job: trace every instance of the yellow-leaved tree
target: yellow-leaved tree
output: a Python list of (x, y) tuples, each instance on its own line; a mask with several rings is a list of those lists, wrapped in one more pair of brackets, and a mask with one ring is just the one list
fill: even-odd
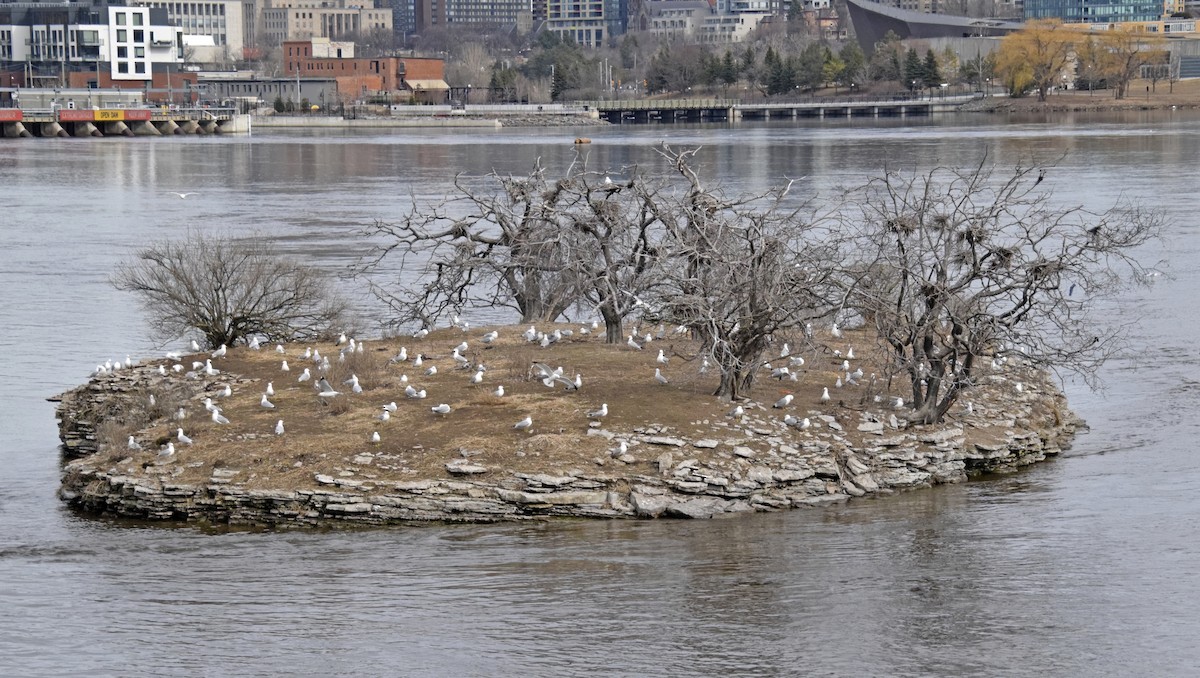
[(1096, 40), (1101, 51), (1105, 56), (1105, 73), (1110, 83), (1115, 89), (1115, 99), (1124, 99), (1130, 82), (1140, 76), (1141, 67), (1159, 55), (1165, 41), (1160, 35), (1124, 28), (1115, 28), (1098, 34)]
[(1079, 34), (1064, 27), (1060, 19), (1029, 21), (1026, 27), (1003, 38), (997, 55), (996, 72), (1015, 97), (1031, 89), (1036, 89), (1039, 101), (1045, 101), (1048, 90), (1068, 74), (1068, 66), (1074, 43)]

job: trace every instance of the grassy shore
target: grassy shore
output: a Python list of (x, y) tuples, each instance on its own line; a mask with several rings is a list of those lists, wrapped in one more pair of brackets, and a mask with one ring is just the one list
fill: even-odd
[(1200, 108), (1200, 79), (1190, 79), (1174, 83), (1173, 89), (1170, 83), (1160, 81), (1155, 87), (1148, 81), (1136, 80), (1131, 84), (1126, 97), (1120, 100), (1114, 99), (1114, 90), (1081, 91), (1077, 90), (1050, 93), (1044, 102), (1038, 101), (1036, 95), (1017, 98), (1003, 97), (987, 97), (966, 104), (959, 110), (971, 112), (1006, 113), (1047, 113), (1079, 111), (1163, 110)]

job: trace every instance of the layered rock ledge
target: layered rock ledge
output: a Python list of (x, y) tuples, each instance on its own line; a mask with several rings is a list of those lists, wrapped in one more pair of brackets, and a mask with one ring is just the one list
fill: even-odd
[[(152, 364), (97, 377), (60, 397), (58, 413), (65, 457), (60, 497), (77, 511), (108, 516), (204, 524), (299, 528), (352, 524), (380, 525), (410, 521), (512, 521), (555, 517), (632, 518), (711, 518), (723, 515), (814, 506), (964, 480), (980, 474), (1010, 471), (1060, 453), (1081, 423), (1067, 408), (1064, 396), (1045, 374), (1020, 366), (986, 376), (971, 392), (974, 406), (933, 427), (907, 426), (888, 415), (835, 403), (805, 412), (811, 426), (803, 430), (783, 424), (781, 410), (751, 403), (739, 420), (717, 414), (688, 422), (694, 426), (650, 422), (625, 429), (610, 421), (583, 428), (575, 444), (581, 454), (541, 461), (528, 442), (494, 441), (505, 453), (464, 447), (396, 452), (363, 446), (345, 455), (307, 454), (288, 464), (291, 479), (273, 486), (267, 475), (271, 461), (254, 452), (270, 434), (243, 433), (221, 439), (248, 452), (213, 460), (130, 452), (117, 444), (100, 445), (104, 426), (112, 425), (150, 390), (193, 404), (210, 395), (219, 384), (254, 382), (253, 378), (226, 373), (218, 377), (164, 375)], [(428, 462), (417, 470), (413, 454)]]

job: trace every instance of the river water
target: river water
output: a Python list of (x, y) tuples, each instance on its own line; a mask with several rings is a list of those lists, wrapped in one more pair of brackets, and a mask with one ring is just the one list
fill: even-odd
[(342, 136), (273, 133), (244, 138), (9, 140), (0, 144), (0, 461), (0, 672), (8, 676), (96, 675), (535, 676), (607, 675), (1190, 676), (1200, 671), (1200, 459), (1200, 313), (1195, 159), (1200, 157), (1200, 118), (1163, 113), (1044, 122), (981, 118), (893, 121), (860, 128), (837, 122), (769, 123), (737, 127), (630, 127), (586, 130), (590, 166), (615, 173), (630, 162), (653, 166), (655, 143), (701, 147), (701, 167), (734, 191), (760, 189), (792, 177), (801, 191), (821, 191), (891, 167), (1057, 161), (1046, 180), (1060, 201), (1104, 208), (1123, 195), (1163, 208), (1171, 219), (1166, 241), (1143, 254), (1171, 274), (1111, 305), (1109, 316), (1131, 326), (1129, 346), (1104, 368), (1105, 392), (1067, 381), (1072, 405), (1092, 426), (1063, 458), (1015, 475), (828, 508), (705, 522), (561, 522), (533, 525), (423, 526), (363, 531), (205, 534), (197, 530), (115, 523), (72, 515), (55, 499), (59, 462), (51, 396), (79, 383), (104, 360), (159, 353), (133, 300), (106, 284), (113, 266), (146, 242), (198, 229), (261, 234), (286, 251), (337, 270), (364, 248), (355, 230), (405, 210), (411, 199), (445, 196), (456, 173), (525, 172), (537, 157), (554, 170), (572, 161), (577, 130), (502, 130)]

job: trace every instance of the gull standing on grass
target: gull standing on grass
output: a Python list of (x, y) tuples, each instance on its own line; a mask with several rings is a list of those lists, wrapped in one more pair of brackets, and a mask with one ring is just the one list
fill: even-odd
[(517, 430), (524, 430), (529, 429), (532, 425), (532, 417), (527, 415), (526, 417), (514, 424), (513, 428)]
[(193, 440), (188, 436), (184, 432), (182, 428), (177, 428), (177, 440), (182, 443), (190, 446), (193, 444)]
[(608, 415), (608, 408), (607, 403), (602, 403), (601, 407), (597, 410), (593, 411), (587, 413), (588, 418), (592, 418), (597, 419), (605, 417)]
[(222, 415), (219, 408), (214, 408), (212, 411), (212, 421), (215, 423), (224, 425), (230, 423), (226, 417)]
[(447, 404), (443, 403), (436, 406), (430, 408), (433, 413), (443, 415), (447, 414), (451, 411), (451, 407)]
[(284, 425), (282, 419), (279, 419), (274, 429), (275, 435), (280, 436), (284, 434), (285, 430)]
[(660, 385), (665, 385), (669, 383), (668, 379), (662, 374), (660, 368), (655, 368), (655, 379)]

